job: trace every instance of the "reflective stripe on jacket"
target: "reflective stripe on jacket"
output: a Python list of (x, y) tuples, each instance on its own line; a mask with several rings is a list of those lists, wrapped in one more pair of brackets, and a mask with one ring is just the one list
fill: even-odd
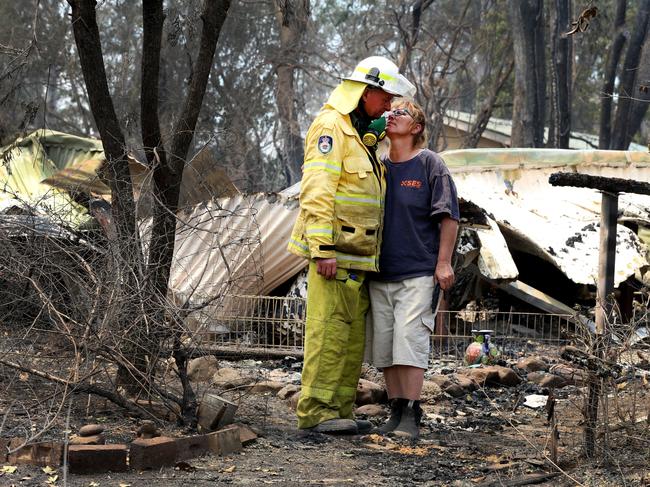
[(300, 196), (300, 212), (293, 229), (288, 248), (292, 253), (309, 258), (337, 258), (337, 266), (343, 268), (377, 271), (382, 224), (385, 185), (383, 165), (379, 161), (375, 173), (369, 152), (363, 144), (348, 115), (344, 115), (329, 105), (325, 106), (310, 127), (305, 140), (305, 156)]

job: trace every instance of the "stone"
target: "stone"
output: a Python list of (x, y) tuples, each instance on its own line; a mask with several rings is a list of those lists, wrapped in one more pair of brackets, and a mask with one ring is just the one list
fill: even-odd
[(71, 445), (98, 445), (105, 444), (105, 438), (103, 434), (99, 434), (91, 436), (71, 436), (69, 443)]
[(56, 442), (41, 442), (23, 446), (24, 440), (20, 438), (15, 438), (10, 441), (9, 446), (9, 450), (19, 449), (13, 453), (8, 455), (8, 462), (11, 464), (27, 464), (41, 466), (58, 466), (62, 464), (63, 452), (63, 444)]
[(444, 389), (444, 392), (448, 394), (453, 397), (461, 397), (466, 394), (467, 391), (461, 386), (458, 384), (451, 383), (449, 386)]
[(199, 432), (209, 432), (223, 427), (232, 423), (237, 409), (237, 405), (213, 393), (206, 393), (200, 403), (197, 414), (198, 420)]
[(130, 446), (129, 461), (130, 467), (135, 470), (158, 469), (165, 466), (174, 466), (176, 461), (177, 447), (175, 439), (161, 436), (162, 437), (151, 438), (147, 439), (139, 438), (133, 441)]
[(569, 385), (568, 381), (564, 379), (564, 378), (554, 374), (541, 372), (530, 372), (527, 377), (529, 381), (537, 384), (545, 388), (561, 388)]
[(225, 390), (241, 387), (250, 384), (254, 379), (246, 372), (231, 368), (221, 368), (216, 371), (212, 377), (212, 385), (217, 388)]
[(549, 367), (548, 363), (540, 357), (531, 356), (529, 357), (523, 357), (519, 359), (516, 365), (518, 369), (524, 370), (530, 372), (547, 371)]
[(423, 383), (421, 394), (421, 399), (426, 402), (433, 401), (442, 394), (442, 388), (435, 382), (426, 379)]
[(69, 472), (75, 474), (90, 474), (110, 472), (122, 472), (127, 471), (127, 445), (121, 444), (111, 444), (107, 445), (71, 445), (68, 447), (67, 460)]
[(265, 381), (261, 381), (256, 383), (251, 386), (250, 391), (251, 393), (258, 394), (271, 393), (276, 394), (285, 387), (285, 383), (271, 380), (267, 380)]
[(157, 401), (152, 401), (148, 399), (138, 399), (134, 402), (139, 406), (148, 411), (154, 416), (164, 420), (172, 421), (180, 416), (180, 407), (178, 404), (169, 402), (165, 404)]
[(300, 391), (298, 391), (289, 398), (288, 402), (288, 406), (294, 411), (297, 409), (297, 405), (300, 398)]
[(79, 430), (78, 435), (81, 437), (88, 437), (98, 435), (104, 432), (104, 428), (102, 425), (96, 424), (90, 424), (82, 426)]
[(373, 382), (363, 379), (359, 379), (356, 396), (355, 403), (359, 406), (376, 403), (387, 402), (387, 394), (385, 389), (381, 386)]
[(465, 392), (471, 392), (477, 389), (478, 385), (476, 381), (471, 378), (472, 377), (461, 375), (452, 375), (453, 382), (463, 388)]
[(498, 383), (508, 387), (512, 387), (517, 385), (522, 382), (521, 377), (512, 369), (508, 367), (498, 366), (491, 366), (497, 371), (498, 377)]
[(240, 432), (238, 426), (232, 425), (214, 432), (207, 435), (208, 439), (209, 449), (216, 454), (223, 456), (238, 452), (242, 450), (242, 444), (240, 438)]
[(249, 444), (257, 439), (258, 437), (257, 433), (252, 429), (246, 425), (239, 423), (234, 424), (239, 428), (240, 438), (241, 444), (244, 446)]
[(490, 382), (498, 382), (498, 372), (491, 367), (479, 367), (473, 368), (464, 369), (458, 372), (459, 375), (463, 375), (471, 379), (478, 384), (479, 388), (485, 386)]
[(564, 364), (557, 364), (552, 366), (549, 370), (549, 372), (556, 375), (561, 377), (566, 381), (568, 385), (584, 385), (589, 382), (588, 374), (583, 371)]
[(11, 440), (7, 438), (0, 438), (0, 463), (6, 463), (7, 461), (9, 445)]
[(198, 457), (202, 456), (209, 451), (208, 435), (194, 435), (175, 439), (176, 443), (176, 462)]
[(195, 382), (205, 382), (210, 380), (218, 370), (218, 361), (216, 357), (212, 355), (207, 355), (190, 360), (187, 367), (187, 374), (190, 381)]
[(153, 438), (161, 436), (160, 432), (152, 420), (143, 420), (140, 425), (135, 435), (139, 438)]
[(300, 391), (301, 387), (300, 385), (294, 384), (286, 384), (277, 394), (278, 398), (282, 399), (284, 400), (289, 398), (296, 393)]
[(449, 375), (432, 374), (427, 380), (428, 381), (436, 384), (443, 390), (447, 388), (448, 386), (452, 384), (452, 380), (451, 382)]
[(355, 413), (357, 415), (361, 415), (371, 418), (369, 417), (383, 418), (387, 416), (388, 414), (385, 408), (378, 404), (369, 404), (356, 408)]

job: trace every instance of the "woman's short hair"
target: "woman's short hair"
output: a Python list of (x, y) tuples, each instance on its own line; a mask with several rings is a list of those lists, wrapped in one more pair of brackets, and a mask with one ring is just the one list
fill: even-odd
[(422, 108), (417, 104), (411, 101), (397, 98), (392, 103), (392, 108), (397, 109), (401, 108), (407, 110), (413, 119), (414, 123), (418, 124), (422, 127), (421, 131), (414, 136), (414, 147), (420, 148), (425, 147), (428, 137), (425, 114)]

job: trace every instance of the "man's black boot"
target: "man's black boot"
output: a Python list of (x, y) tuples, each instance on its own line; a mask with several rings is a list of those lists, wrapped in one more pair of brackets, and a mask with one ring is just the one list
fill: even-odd
[(420, 401), (410, 400), (402, 407), (401, 419), (398, 426), (393, 431), (394, 434), (399, 437), (415, 440), (419, 437), (419, 428), (422, 416), (422, 411), (420, 405)]
[(378, 434), (385, 434), (393, 431), (400, 423), (402, 415), (402, 409), (407, 400), (399, 398), (394, 398), (389, 401), (390, 407), (390, 416), (387, 422), (383, 425), (377, 429)]

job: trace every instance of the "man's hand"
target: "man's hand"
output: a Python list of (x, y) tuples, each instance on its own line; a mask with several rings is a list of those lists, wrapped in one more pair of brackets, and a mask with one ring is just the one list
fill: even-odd
[(435, 278), (440, 285), (441, 288), (446, 291), (450, 289), (454, 285), (455, 277), (453, 269), (450, 263), (446, 262), (442, 262), (438, 261), (435, 271)]
[(316, 259), (317, 266), (317, 270), (318, 274), (322, 275), (326, 279), (331, 279), (335, 277), (336, 273), (337, 265), (336, 258), (329, 258), (325, 259)]

